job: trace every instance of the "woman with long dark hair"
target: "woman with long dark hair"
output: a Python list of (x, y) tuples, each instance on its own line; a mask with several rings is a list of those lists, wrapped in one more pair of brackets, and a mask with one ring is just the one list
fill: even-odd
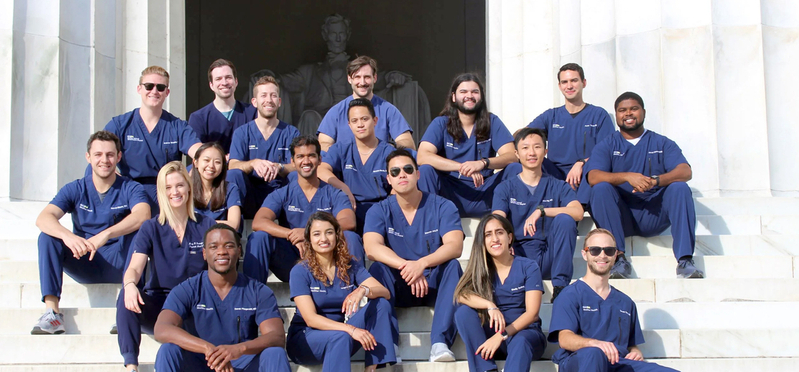
[[(307, 221), (304, 236), (304, 259), (290, 271), (290, 296), (298, 307), (288, 331), (287, 348), (288, 354), (294, 363), (306, 365), (323, 364), (323, 372), (343, 371), (350, 370), (350, 357), (362, 346), (365, 351), (365, 371), (374, 371), (378, 365), (396, 363), (396, 359), (390, 320), (391, 307), (388, 301), (391, 293), (369, 274), (362, 264), (351, 257), (340, 225), (332, 214), (325, 212), (316, 212)], [(370, 299), (362, 309), (358, 306), (364, 298)]]
[(504, 354), (507, 358), (504, 369), (508, 371), (528, 371), (532, 361), (541, 357), (546, 346), (546, 340), (541, 329), (539, 313), (543, 291), (540, 269), (535, 261), (522, 257), (514, 257), (510, 251), (514, 237), (512, 224), (501, 215), (489, 214), (482, 218), (477, 228), (469, 263), (455, 290), (454, 300), (462, 305), (456, 310), (455, 321), (458, 331), (466, 346), (470, 371), (498, 371), (494, 358)]
[(202, 145), (195, 153), (191, 175), (192, 186), (195, 191), (194, 198), (194, 207), (196, 212), (214, 220), (220, 223), (224, 223), (241, 232), (242, 223), (241, 212), (241, 197), (237, 185), (226, 182), (227, 164), (223, 148), (216, 142), (210, 142)]

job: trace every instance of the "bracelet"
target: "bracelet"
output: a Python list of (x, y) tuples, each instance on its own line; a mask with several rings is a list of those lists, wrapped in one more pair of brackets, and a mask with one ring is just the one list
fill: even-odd
[(490, 163), (490, 159), (486, 157), (487, 158), (482, 158), (482, 160), (485, 166), (484, 169), (489, 169)]
[(488, 311), (495, 310), (499, 310), (499, 308), (497, 307), (494, 307), (490, 308), (485, 309)]
[(284, 170), (284, 164), (280, 163), (278, 163), (279, 165), (279, 169), (280, 171)]
[(365, 297), (368, 297), (370, 293), (370, 289), (369, 287), (364, 285), (361, 285), (357, 288), (364, 288), (365, 292)]
[(135, 285), (136, 283), (132, 281), (130, 282), (128, 282), (123, 285), (123, 289), (124, 288), (128, 285), (130, 284), (134, 284)]
[(354, 326), (352, 326), (352, 328), (349, 333), (351, 337), (352, 335), (353, 337), (354, 332), (357, 328)]

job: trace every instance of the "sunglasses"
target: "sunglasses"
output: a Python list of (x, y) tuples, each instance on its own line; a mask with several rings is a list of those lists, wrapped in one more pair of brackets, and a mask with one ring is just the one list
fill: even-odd
[(148, 91), (152, 90), (154, 87), (158, 90), (156, 91), (162, 92), (166, 90), (167, 89), (167, 85), (163, 84), (147, 83), (142, 83), (141, 85)]
[(413, 174), (415, 170), (414, 166), (410, 164), (407, 164), (401, 168), (397, 167), (393, 167), (389, 169), (390, 175), (393, 177), (398, 177), (402, 169), (406, 174)]
[(608, 256), (613, 256), (617, 253), (617, 248), (615, 247), (608, 247), (590, 246), (583, 249), (586, 251), (592, 256), (599, 256), (600, 252), (604, 251), (605, 255)]

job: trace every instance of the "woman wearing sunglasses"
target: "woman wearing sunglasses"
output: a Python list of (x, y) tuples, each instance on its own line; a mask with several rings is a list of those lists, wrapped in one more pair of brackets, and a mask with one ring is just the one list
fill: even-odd
[[(388, 301), (389, 291), (370, 275), (361, 263), (353, 259), (348, 250), (342, 229), (334, 216), (326, 212), (315, 212), (307, 221), (304, 236), (304, 259), (290, 271), (290, 294), (297, 307), (297, 311), (288, 330), (287, 347), (288, 354), (294, 363), (306, 365), (323, 364), (322, 372), (345, 371), (350, 370), (350, 357), (362, 346), (365, 351), (365, 371), (374, 371), (379, 364), (396, 364), (396, 359), (391, 328), (391, 307)], [(358, 307), (364, 297), (370, 300), (364, 308)]]
[(514, 238), (512, 225), (505, 217), (491, 213), (482, 218), (477, 228), (469, 263), (456, 288), (454, 300), (462, 305), (455, 312), (455, 323), (467, 350), (467, 356), (470, 372), (498, 371), (494, 358), (498, 356), (507, 356), (504, 369), (508, 371), (528, 371), (532, 361), (541, 357), (546, 347), (546, 341), (542, 331), (539, 313), (543, 292), (541, 273), (535, 261), (524, 257), (514, 257), (509, 250)]
[(194, 196), (194, 205), (196, 212), (220, 223), (225, 223), (241, 233), (242, 223), (240, 194), (236, 185), (226, 181), (227, 167), (223, 148), (216, 141), (203, 144), (196, 152), (193, 163), (194, 167), (191, 173), (192, 188), (197, 191)]

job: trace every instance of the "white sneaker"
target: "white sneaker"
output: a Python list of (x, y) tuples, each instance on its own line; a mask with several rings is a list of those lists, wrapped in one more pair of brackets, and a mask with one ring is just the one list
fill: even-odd
[(430, 358), (430, 362), (451, 362), (455, 361), (455, 357), (453, 352), (448, 348), (446, 344), (438, 342), (432, 345), (431, 349)]
[(65, 332), (63, 314), (56, 314), (53, 309), (48, 309), (39, 319), (37, 324), (32, 328), (31, 334), (35, 335), (48, 334), (61, 334)]

